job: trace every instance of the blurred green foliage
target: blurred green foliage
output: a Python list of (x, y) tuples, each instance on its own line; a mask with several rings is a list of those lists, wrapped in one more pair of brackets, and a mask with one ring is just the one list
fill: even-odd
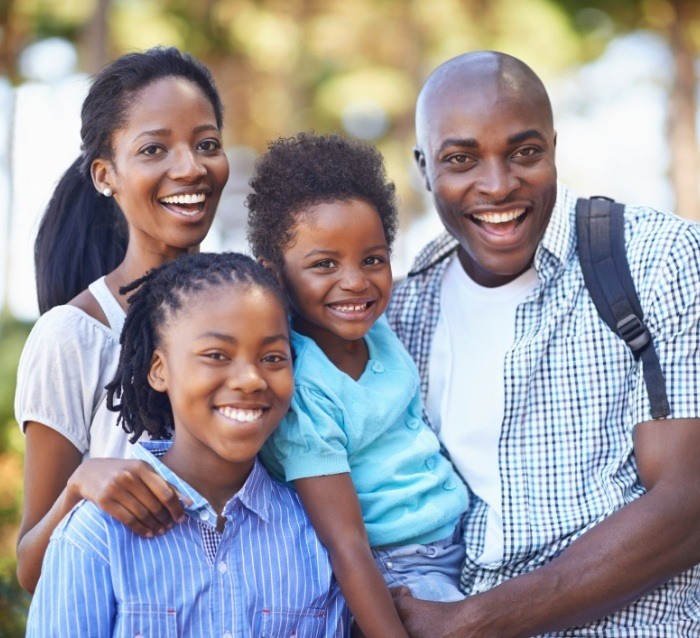
[(26, 614), (29, 603), (29, 596), (21, 590), (15, 576), (16, 564), (15, 545), (21, 510), (23, 439), (14, 417), (13, 403), (16, 384), (17, 367), (21, 351), (32, 325), (12, 318), (7, 312), (0, 313), (0, 637), (12, 638), (24, 636)]

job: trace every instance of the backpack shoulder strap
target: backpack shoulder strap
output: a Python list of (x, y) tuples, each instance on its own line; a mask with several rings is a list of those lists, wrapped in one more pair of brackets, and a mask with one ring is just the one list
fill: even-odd
[(578, 199), (576, 206), (576, 222), (579, 258), (586, 287), (601, 317), (609, 327), (625, 341), (637, 360), (642, 359), (644, 377), (651, 405), (651, 414), (654, 419), (668, 416), (670, 412), (661, 366), (650, 334), (643, 320), (643, 314), (628, 264), (624, 236), (624, 205), (604, 197), (594, 197), (589, 199)]

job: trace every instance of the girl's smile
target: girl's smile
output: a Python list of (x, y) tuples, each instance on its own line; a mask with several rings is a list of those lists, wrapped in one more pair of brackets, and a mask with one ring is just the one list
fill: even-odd
[(292, 305), (294, 327), (301, 333), (311, 337), (333, 361), (332, 352), (361, 345), (364, 337), (374, 323), (385, 311), (391, 294), (392, 278), (389, 251), (380, 217), (375, 208), (364, 200), (354, 199), (347, 201), (340, 200), (317, 204), (302, 214), (293, 229), (293, 239), (284, 250), (284, 263), (281, 275)]
[[(244, 481), (253, 464), (256, 454), (287, 411), (293, 390), (292, 364), (287, 318), (278, 298), (273, 293), (258, 286), (231, 282), (187, 294), (187, 303), (170, 317), (162, 328), (161, 343), (155, 350), (148, 380), (154, 390), (168, 393), (175, 425), (175, 443), (162, 460), (207, 498), (209, 485), (239, 476)], [(202, 467), (208, 468), (205, 475), (212, 477), (203, 486)]]

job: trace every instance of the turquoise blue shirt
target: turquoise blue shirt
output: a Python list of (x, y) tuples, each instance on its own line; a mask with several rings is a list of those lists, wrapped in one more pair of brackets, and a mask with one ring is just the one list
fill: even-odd
[(437, 437), (423, 422), (417, 367), (383, 317), (365, 335), (370, 357), (365, 370), (357, 381), (337, 368), (311, 339), (292, 331), (292, 345), (295, 355), (295, 390), (291, 410), (262, 450), (263, 460), (274, 475), (289, 480), (349, 472), (357, 492), (370, 543), (373, 547), (414, 543), (429, 543), (446, 537), (452, 533), (459, 517), (467, 509), (468, 499), (466, 489), (450, 463), (441, 453)]

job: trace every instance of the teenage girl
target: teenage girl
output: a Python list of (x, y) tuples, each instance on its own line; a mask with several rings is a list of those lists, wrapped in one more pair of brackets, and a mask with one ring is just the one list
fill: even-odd
[(128, 298), (119, 288), (169, 259), (197, 248), (208, 232), (230, 169), (222, 145), (222, 106), (210, 72), (197, 61), (173, 48), (157, 49), (122, 56), (96, 75), (82, 106), (82, 153), (61, 179), (43, 216), (35, 245), (38, 298), (42, 316), (33, 328), (20, 359), (15, 406), (16, 418), (26, 435), (23, 514), (17, 547), (19, 584), (31, 592), (35, 587), (50, 534), (66, 513), (83, 498), (89, 499), (145, 537), (162, 533), (185, 515), (177, 493), (144, 462), (124, 459), (129, 441), (105, 406), (105, 387), (117, 367), (120, 334)]
[(446, 458), (441, 455), (436, 435), (423, 422), (417, 368), (383, 317), (392, 289), (390, 250), (397, 223), (394, 186), (387, 182), (381, 155), (371, 147), (336, 136), (319, 136), (303, 133), (294, 138), (276, 140), (258, 162), (247, 202), (249, 209), (249, 240), (254, 254), (276, 273), (287, 293), (291, 308), (296, 387), (291, 411), (263, 450), (263, 459), (274, 472), (293, 482), (321, 539), (329, 551), (338, 582), (359, 627), (367, 637), (406, 636), (386, 586), (407, 585), (415, 597), (446, 601), (461, 599), (457, 583), (464, 552), (458, 523), (467, 506), (467, 491)]
[(122, 334), (122, 347), (115, 378), (108, 386), (108, 407), (118, 410), (125, 431), (136, 438), (147, 432), (152, 439), (133, 445), (130, 452), (190, 499), (185, 521), (163, 536), (146, 540), (90, 502), (83, 502), (60, 524), (52, 537), (29, 615), (28, 637), (74, 636), (205, 636), (342, 638), (348, 626), (346, 610), (327, 556), (294, 490), (272, 480), (255, 457), (288, 409), (293, 389), (293, 373), (285, 299), (273, 275), (247, 255), (198, 253), (172, 260), (123, 289), (130, 297), (130, 306)]

